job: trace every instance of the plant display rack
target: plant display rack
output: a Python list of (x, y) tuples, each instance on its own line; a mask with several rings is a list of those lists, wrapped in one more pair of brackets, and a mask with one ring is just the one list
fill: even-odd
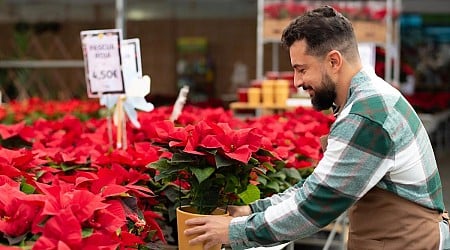
[[(385, 9), (386, 13), (382, 21), (377, 22), (364, 20), (360, 21), (352, 21), (357, 35), (358, 42), (371, 42), (386, 49), (385, 66), (385, 80), (389, 82), (399, 82), (400, 74), (400, 25), (398, 19), (394, 16), (401, 12), (402, 0), (373, 0), (376, 1), (385, 2), (386, 7)], [(271, 71), (279, 71), (279, 44), (282, 31), (291, 20), (286, 18), (275, 20), (271, 20), (265, 18), (264, 7), (267, 2), (277, 2), (269, 0), (258, 0), (257, 29), (257, 38), (256, 79), (263, 79), (264, 75), (264, 49), (265, 45), (271, 45), (272, 53), (272, 60)], [(320, 3), (331, 5), (340, 1), (321, 0)], [(303, 2), (299, 0), (283, 0), (286, 2)], [(366, 1), (359, 1), (355, 0), (354, 2), (368, 2)], [(310, 3), (313, 1), (302, 1), (306, 3)]]

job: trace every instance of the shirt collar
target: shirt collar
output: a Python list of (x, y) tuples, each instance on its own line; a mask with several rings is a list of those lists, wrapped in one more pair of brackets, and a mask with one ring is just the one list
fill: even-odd
[(332, 107), (333, 116), (336, 117), (339, 115), (340, 111), (341, 111), (340, 106), (339, 106), (334, 103), (333, 102)]
[(336, 118), (339, 115), (343, 108), (345, 108), (348, 104), (352, 102), (353, 94), (358, 87), (367, 82), (371, 80), (369, 75), (371, 71), (372, 70), (365, 67), (363, 67), (351, 80), (347, 97), (347, 100), (344, 106), (345, 107), (338, 106), (334, 104), (332, 106), (333, 114)]

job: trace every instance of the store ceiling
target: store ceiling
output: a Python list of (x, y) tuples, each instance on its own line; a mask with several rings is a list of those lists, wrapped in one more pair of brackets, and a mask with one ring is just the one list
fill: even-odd
[[(123, 0), (126, 4), (127, 20), (140, 20), (164, 18), (172, 17), (177, 18), (256, 18), (257, 10), (257, 0)], [(30, 21), (28, 22), (41, 21), (96, 20), (109, 20), (115, 18), (115, 6), (116, 0), (4, 0), (0, 2), (0, 22)], [(450, 13), (450, 9), (449, 0), (402, 0), (402, 7), (404, 12), (425, 13)]]
[[(257, 0), (123, 0), (126, 5), (127, 19), (132, 20), (137, 20), (174, 17), (177, 18), (223, 18), (246, 17), (251, 18), (256, 17), (257, 7)], [(31, 22), (36, 21), (54, 21), (77, 20), (98, 20), (114, 18), (116, 0), (4, 0), (0, 2), (0, 21), (21, 21), (26, 20)]]

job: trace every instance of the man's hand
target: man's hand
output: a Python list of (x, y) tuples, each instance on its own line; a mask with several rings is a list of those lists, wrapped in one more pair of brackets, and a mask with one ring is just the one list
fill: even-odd
[(187, 236), (197, 236), (189, 241), (189, 245), (204, 244), (204, 249), (208, 249), (212, 247), (217, 244), (229, 244), (229, 239), (228, 235), (229, 231), (229, 225), (233, 217), (229, 216), (206, 216), (187, 220), (186, 225), (191, 228), (185, 230), (184, 233)]
[(229, 205), (228, 207), (227, 205), (227, 210), (232, 217), (249, 216), (252, 212), (249, 205), (243, 206), (239, 206)]

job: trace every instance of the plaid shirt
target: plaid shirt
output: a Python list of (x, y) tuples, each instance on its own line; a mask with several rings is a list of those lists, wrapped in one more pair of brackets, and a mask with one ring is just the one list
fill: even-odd
[(352, 78), (346, 104), (331, 127), (327, 149), (322, 159), (309, 177), (284, 192), (255, 202), (251, 204), (253, 213), (248, 216), (233, 218), (229, 228), (229, 238), (233, 249), (243, 249), (256, 246), (275, 244), (309, 236), (334, 220), (375, 186), (392, 192), (400, 196), (426, 207), (442, 212), (444, 208), (441, 183), (432, 147), (427, 134), (416, 113), (399, 92), (369, 70), (363, 69)]

